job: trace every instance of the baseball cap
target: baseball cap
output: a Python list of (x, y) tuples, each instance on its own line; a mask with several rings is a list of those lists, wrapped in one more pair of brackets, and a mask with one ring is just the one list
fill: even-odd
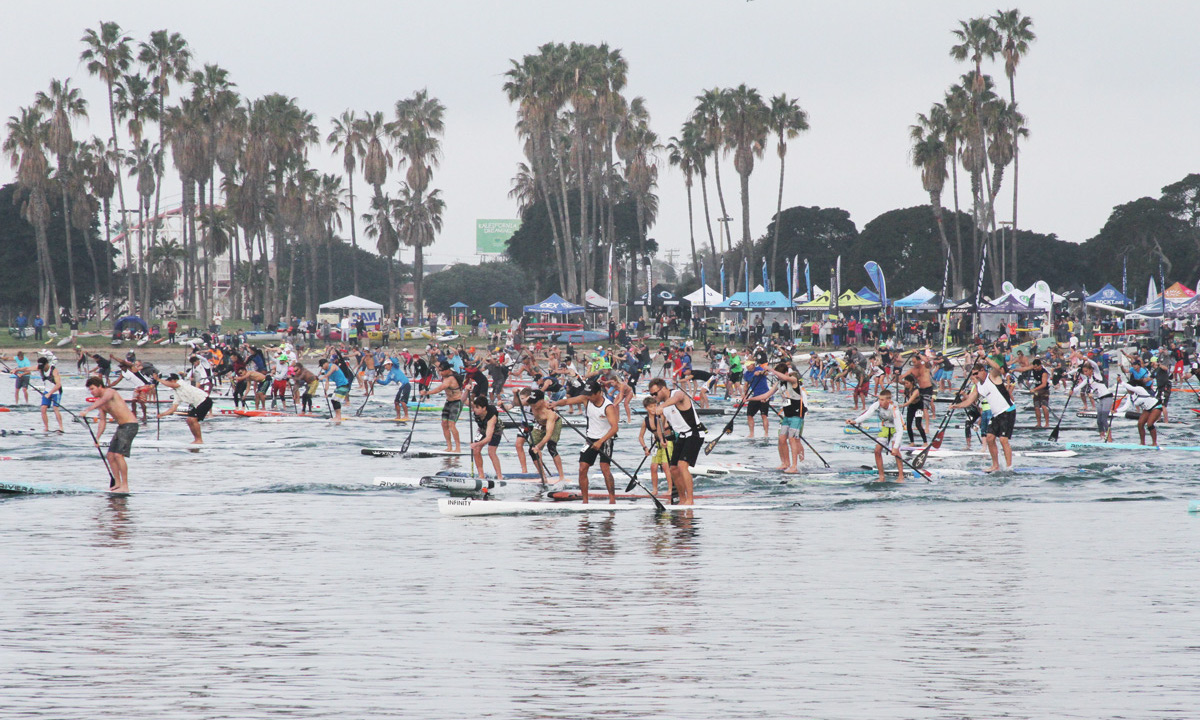
[(589, 395), (593, 395), (602, 392), (603, 388), (598, 380), (593, 379), (587, 382), (585, 386), (586, 393)]
[(530, 404), (534, 404), (545, 399), (545, 395), (543, 391), (536, 389), (531, 389), (527, 395), (527, 402)]

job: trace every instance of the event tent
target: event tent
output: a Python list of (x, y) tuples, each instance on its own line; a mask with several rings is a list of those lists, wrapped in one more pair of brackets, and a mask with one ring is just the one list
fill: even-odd
[(1023, 301), (1011, 294), (1008, 294), (990, 304), (981, 306), (977, 312), (988, 314), (1011, 314), (1036, 313), (1041, 311), (1033, 307), (1032, 303)]
[(914, 306), (910, 306), (906, 309), (917, 312), (945, 312), (954, 310), (965, 304), (970, 305), (966, 301), (960, 302), (950, 299), (945, 299), (940, 294), (936, 294), (922, 303)]
[(1185, 301), (1190, 299), (1196, 295), (1196, 292), (1188, 288), (1179, 282), (1175, 282), (1162, 293), (1168, 301)]
[(456, 302), (449, 306), (452, 309), (468, 309), (469, 307), (468, 305), (460, 301)]
[(723, 303), (725, 298), (720, 293), (705, 285), (683, 298), (690, 302), (693, 306), (700, 307), (712, 307)]
[(792, 308), (792, 304), (784, 294), (779, 292), (753, 292), (747, 293), (743, 291), (735, 293), (721, 303), (715, 306), (716, 309), (731, 310), (784, 310)]
[(934, 292), (922, 286), (903, 298), (894, 301), (893, 305), (898, 308), (911, 308), (920, 305), (936, 295)]
[(611, 308), (618, 306), (618, 303), (611, 301), (590, 288), (585, 294), (585, 306), (590, 310), (611, 310)]
[[(837, 301), (839, 309), (856, 310), (879, 308), (881, 303), (867, 300), (850, 290), (846, 290), (839, 296)], [(830, 306), (831, 291), (825, 291), (814, 300), (798, 305), (797, 308), (803, 310), (828, 310)]]
[(581, 313), (585, 311), (585, 307), (568, 302), (556, 293), (555, 292), (539, 303), (532, 305), (527, 305), (522, 308), (525, 313), (536, 314), (570, 314)]
[(382, 315), (383, 305), (354, 295), (349, 295), (342, 298), (325, 303), (319, 306), (319, 312), (339, 315), (340, 319), (352, 318), (356, 315), (361, 318), (367, 327), (377, 329)]
[(1129, 298), (1119, 291), (1111, 284), (1107, 284), (1099, 291), (1086, 297), (1087, 303), (1099, 303), (1107, 305), (1125, 305), (1130, 302)]

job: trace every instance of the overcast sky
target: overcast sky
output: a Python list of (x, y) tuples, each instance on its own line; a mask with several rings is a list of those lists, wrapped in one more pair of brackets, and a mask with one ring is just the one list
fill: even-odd
[[(947, 55), (957, 20), (995, 12), (996, 2), (858, 2), (802, 3), (795, 0), (659, 0), (374, 2), (146, 2), (5, 3), (6, 40), (1, 45), (0, 117), (11, 116), (54, 78), (71, 77), (90, 101), (91, 121), (76, 132), (109, 136), (104, 86), (79, 63), (83, 30), (113, 19), (139, 41), (161, 27), (184, 34), (200, 62), (215, 62), (228, 70), (243, 96), (285, 92), (318, 117), (324, 137), (331, 117), (347, 108), (392, 112), (394, 102), (425, 86), (448, 107), (443, 161), (433, 180), (447, 200), (445, 229), (432, 251), (432, 263), (473, 259), (475, 219), (517, 217), (507, 193), (521, 153), (513, 128), (515, 115), (500, 89), (509, 63), (549, 41), (607, 42), (622, 51), (629, 64), (628, 96), (644, 95), (660, 138), (676, 135), (702, 89), (746, 82), (767, 97), (786, 91), (809, 113), (811, 130), (790, 144), (784, 205), (838, 206), (848, 210), (859, 228), (881, 212), (928, 202), (917, 171), (909, 166), (907, 128), (967, 68)], [(1020, 225), (1079, 243), (1097, 233), (1115, 204), (1158, 193), (1163, 186), (1200, 169), (1199, 3), (1023, 2), (1018, 7), (1033, 18), (1038, 39), (1017, 73), (1017, 98), (1032, 133), (1021, 154)], [(651, 233), (666, 248), (687, 248), (687, 210), (682, 178), (662, 157), (659, 183), (660, 215)], [(751, 229), (761, 235), (774, 211), (779, 167), (772, 145), (751, 178)], [(738, 216), (735, 175), (728, 159), (723, 166), (730, 215)], [(330, 173), (341, 165), (324, 148), (311, 152), (312, 164)], [(177, 181), (169, 182), (166, 195), (178, 203)], [(4, 163), (0, 182), (10, 182), (14, 172)], [(1000, 219), (1008, 219), (1009, 202), (1001, 202)], [(1003, 83), (1002, 63), (989, 69)]]

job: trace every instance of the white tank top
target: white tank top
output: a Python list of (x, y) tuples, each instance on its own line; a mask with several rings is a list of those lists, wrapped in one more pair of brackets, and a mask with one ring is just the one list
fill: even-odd
[(989, 377), (981, 383), (976, 383), (977, 392), (988, 404), (994, 416), (1006, 412), (1014, 406), (1008, 401)]
[(607, 417), (606, 409), (613, 404), (606, 396), (599, 407), (589, 401), (585, 403), (587, 426), (585, 435), (591, 440), (598, 440), (611, 432), (612, 426)]

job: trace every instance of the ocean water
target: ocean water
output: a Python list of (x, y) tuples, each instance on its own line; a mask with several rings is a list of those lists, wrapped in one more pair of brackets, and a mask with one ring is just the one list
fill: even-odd
[[(641, 512), (454, 518), (437, 513), (437, 489), (376, 487), (375, 476), (415, 476), (467, 466), (463, 459), (364, 458), (359, 448), (400, 446), (409, 429), (384, 423), (216, 419), (204, 425), (210, 446), (198, 452), (150, 448), (154, 423), (135, 440), (129, 497), (90, 492), (0, 494), (0, 717), (22, 718), (1193, 718), (1200, 685), (1200, 516), (1189, 514), (1200, 453), (1082, 450), (1076, 458), (1017, 458), (1034, 473), (954, 476), (879, 485), (862, 476), (829, 474), (810, 453), (808, 482), (781, 486), (773, 443), (746, 440), (744, 423), (707, 460), (745, 463), (763, 470), (696, 481), (704, 503), (761, 504), (762, 510), (657, 514)], [(82, 427), (73, 424), (62, 437), (25, 434), (1, 438), (0, 482), (102, 489), (108, 478)], [(836, 470), (872, 462), (866, 438), (842, 433), (844, 398), (816, 395), (805, 435)], [(1200, 444), (1186, 417), (1164, 427), (1164, 445)], [(424, 416), (414, 430), (413, 448), (437, 448), (441, 431)], [(29, 430), (40, 424), (32, 412), (0, 413), (0, 429)], [(618, 442), (620, 464), (636, 467), (634, 430), (624, 429)], [(975, 457), (929, 461), (929, 468), (979, 469), (985, 462)], [(569, 475), (580, 442), (564, 429), (562, 447)], [(1018, 432), (1017, 448), (1043, 451), (1042, 433)], [(172, 419), (161, 426), (167, 442), (187, 440), (183, 423)], [(534, 500), (538, 488), (516, 488), (511, 496)], [(962, 448), (961, 431), (949, 431), (946, 447)], [(367, 416), (386, 416), (386, 404), (368, 404)], [(1073, 430), (1064, 439), (1092, 440), (1092, 434)]]

